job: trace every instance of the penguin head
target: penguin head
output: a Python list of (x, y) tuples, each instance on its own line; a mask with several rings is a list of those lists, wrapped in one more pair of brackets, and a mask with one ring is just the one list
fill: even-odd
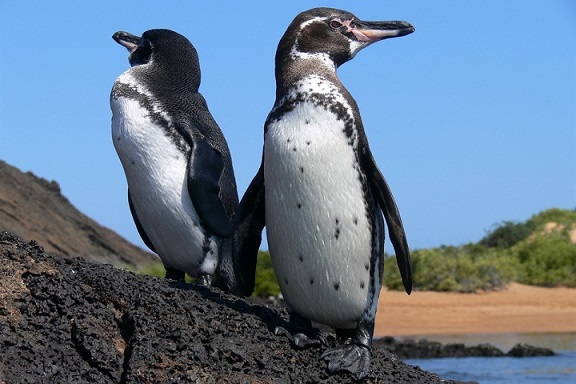
[(277, 54), (277, 60), (282, 60), (282, 56), (300, 56), (313, 55), (329, 57), (337, 67), (353, 58), (357, 52), (375, 42), (388, 38), (403, 36), (414, 32), (414, 27), (409, 23), (402, 21), (362, 21), (351, 13), (337, 9), (327, 8), (315, 8), (299, 14), (290, 25), (279, 43)]
[(116, 32), (112, 37), (118, 43), (128, 49), (129, 53), (129, 61), (132, 67), (144, 66), (152, 68), (150, 72), (157, 76), (163, 75), (172, 77), (179, 76), (182, 80), (187, 79), (190, 81), (183, 83), (190, 83), (197, 92), (200, 82), (200, 69), (197, 51), (187, 38), (171, 30), (165, 29), (153, 29), (145, 32), (139, 37), (123, 31)]

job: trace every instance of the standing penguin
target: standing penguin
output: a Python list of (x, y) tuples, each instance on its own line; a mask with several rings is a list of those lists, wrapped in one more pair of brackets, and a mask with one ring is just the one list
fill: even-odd
[[(263, 160), (260, 168), (241, 201), (237, 216), (236, 238), (239, 256), (243, 261), (242, 277), (244, 294), (249, 295), (253, 289), (255, 261), (263, 227), (267, 227), (268, 244), (273, 266), (284, 298), (292, 313), (292, 320), (303, 321), (310, 330), (312, 321), (332, 326), (343, 345), (325, 352), (321, 357), (328, 361), (329, 372), (348, 371), (361, 378), (368, 374), (375, 317), (383, 272), (384, 242), (384, 217), (387, 223), (406, 292), (411, 293), (412, 277), (409, 250), (400, 216), (391, 192), (372, 156), (356, 102), (337, 77), (336, 70), (340, 65), (353, 58), (358, 51), (379, 40), (410, 34), (415, 29), (407, 22), (363, 22), (351, 13), (335, 9), (317, 8), (299, 14), (290, 25), (279, 43), (276, 55), (276, 102), (265, 123)], [(292, 336), (294, 344), (301, 346), (311, 342), (303, 333)]]
[(166, 278), (183, 280), (185, 273), (198, 278), (201, 283), (216, 285), (228, 291), (237, 292), (236, 277), (232, 263), (233, 217), (238, 205), (238, 197), (230, 153), (224, 136), (210, 113), (203, 97), (198, 91), (200, 83), (200, 68), (196, 49), (185, 37), (171, 30), (158, 29), (146, 31), (140, 38), (125, 32), (116, 32), (112, 39), (128, 49), (131, 68), (117, 78), (111, 91), (112, 127), (113, 142), (127, 177), (129, 206), (139, 233), (148, 247), (159, 255), (166, 269)]

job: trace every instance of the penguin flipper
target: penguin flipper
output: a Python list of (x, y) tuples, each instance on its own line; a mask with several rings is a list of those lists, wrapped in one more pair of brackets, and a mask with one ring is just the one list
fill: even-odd
[(220, 196), (220, 180), (224, 171), (224, 161), (221, 155), (204, 139), (194, 140), (191, 152), (187, 171), (188, 191), (195, 209), (199, 216), (202, 224), (209, 232), (223, 238), (231, 238), (233, 235), (233, 225)]
[(128, 188), (128, 199), (130, 211), (131, 213), (137, 229), (140, 236), (149, 249), (156, 253), (157, 253), (152, 243), (145, 232), (139, 220), (137, 215), (131, 198), (130, 191)]
[(241, 287), (242, 291), (245, 296), (250, 296), (254, 290), (255, 280), (255, 272), (258, 253), (262, 238), (262, 231), (265, 226), (265, 204), (263, 163), (250, 184), (241, 200), (236, 214), (235, 227), (235, 254), (236, 264), (240, 273)]
[(410, 294), (412, 290), (412, 269), (409, 249), (404, 229), (399, 211), (390, 188), (384, 177), (378, 168), (370, 151), (366, 150), (364, 156), (364, 163), (369, 179), (373, 180), (372, 188), (381, 208), (388, 227), (390, 238), (394, 248), (398, 265), (406, 292)]

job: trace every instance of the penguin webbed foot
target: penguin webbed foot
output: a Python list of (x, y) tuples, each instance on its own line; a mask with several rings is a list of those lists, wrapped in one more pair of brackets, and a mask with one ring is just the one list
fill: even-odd
[(341, 371), (345, 371), (355, 375), (356, 379), (359, 380), (367, 376), (369, 370), (371, 358), (371, 349), (365, 345), (351, 344), (347, 344), (341, 347), (329, 349), (322, 354), (319, 358), (328, 362), (328, 372), (332, 374)]
[(297, 349), (303, 349), (314, 346), (320, 347), (318, 346), (326, 345), (326, 341), (324, 336), (318, 330), (314, 338), (311, 338), (307, 335), (305, 333), (299, 332), (294, 335), (284, 328), (280, 326), (277, 326), (274, 331), (274, 335), (281, 335), (286, 336)]
[(201, 275), (197, 277), (196, 283), (199, 285), (206, 287), (211, 287), (213, 282), (213, 279), (211, 275)]
[(281, 326), (277, 326), (274, 331), (274, 335), (282, 335), (287, 337), (295, 348), (302, 349), (314, 346), (318, 347), (327, 345), (326, 337), (317, 329), (312, 326), (312, 322), (295, 312), (290, 312), (289, 327), (295, 332), (293, 333)]

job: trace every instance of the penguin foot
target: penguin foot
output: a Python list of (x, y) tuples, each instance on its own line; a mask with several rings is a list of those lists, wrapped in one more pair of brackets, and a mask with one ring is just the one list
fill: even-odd
[(345, 371), (354, 374), (357, 380), (364, 378), (368, 374), (371, 358), (371, 350), (367, 347), (363, 345), (351, 344), (347, 344), (342, 347), (330, 349), (324, 352), (319, 358), (328, 362), (328, 372), (332, 374), (341, 371)]
[(212, 285), (213, 280), (211, 275), (200, 275), (197, 279), (197, 284), (198, 284), (202, 286), (209, 287)]
[(283, 335), (289, 338), (292, 343), (296, 348), (301, 349), (308, 348), (308, 347), (325, 345), (326, 341), (323, 335), (318, 332), (316, 340), (309, 338), (306, 334), (302, 333), (298, 333), (293, 335), (287, 330), (283, 327), (277, 326), (274, 331), (274, 335)]

